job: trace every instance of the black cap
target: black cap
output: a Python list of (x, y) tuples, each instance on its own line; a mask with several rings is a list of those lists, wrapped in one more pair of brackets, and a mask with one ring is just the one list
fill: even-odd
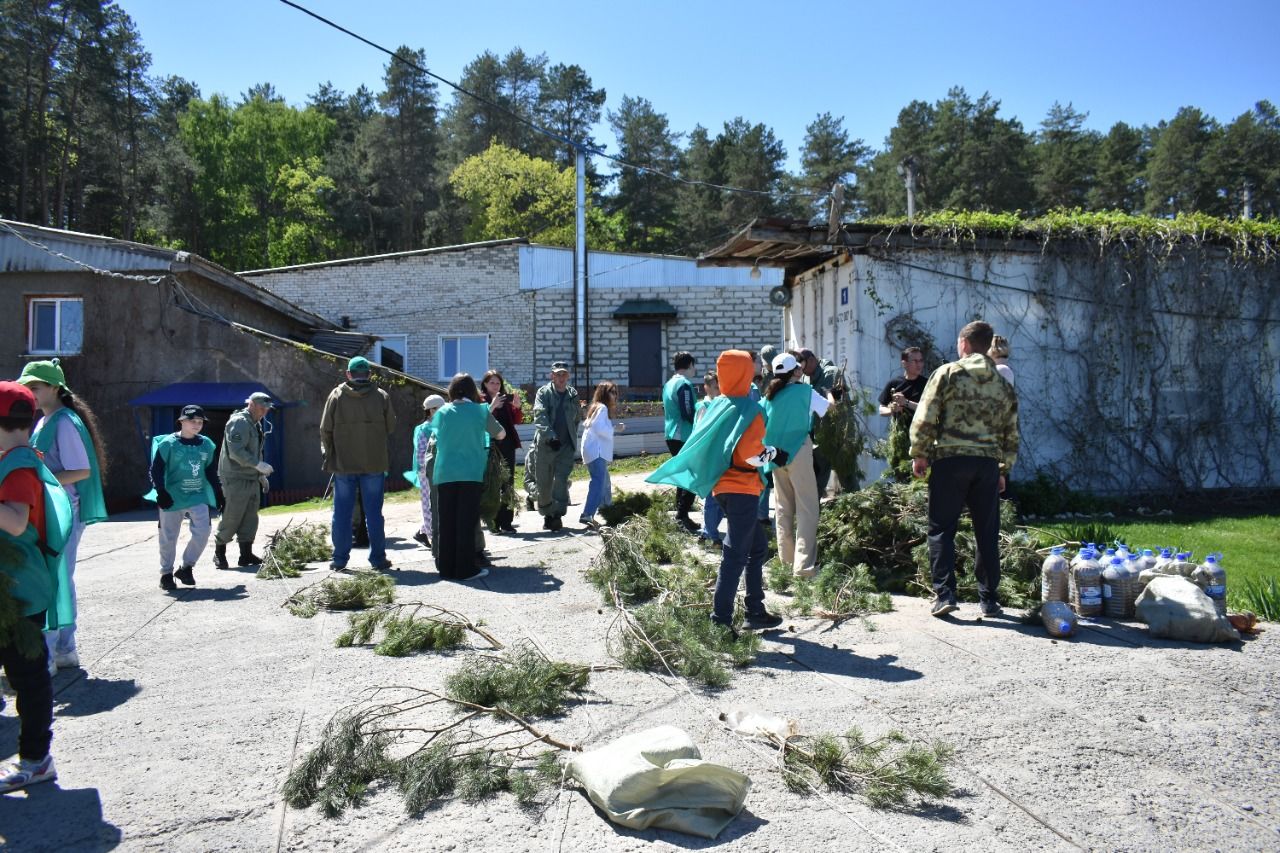
[(181, 411), (180, 420), (200, 419), (203, 420), (206, 418), (204, 410), (201, 406), (195, 404), (184, 406)]

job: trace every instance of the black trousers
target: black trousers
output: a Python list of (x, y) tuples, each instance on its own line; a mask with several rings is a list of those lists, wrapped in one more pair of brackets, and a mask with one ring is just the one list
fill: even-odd
[[(19, 758), (35, 761), (42, 760), (49, 752), (52, 737), (53, 703), (52, 681), (48, 671), (48, 654), (43, 637), (38, 639), (40, 654), (34, 659), (25, 658), (13, 645), (0, 644), (0, 660), (10, 685), (16, 694), (16, 708), (19, 719)], [(42, 630), (45, 624), (44, 612), (27, 617)]]
[[(693, 507), (695, 495), (691, 492), (677, 487), (676, 494), (677, 517), (686, 517)], [(676, 457), (684, 445), (684, 441), (675, 439), (666, 439), (666, 444), (671, 455)]]
[(475, 538), (479, 517), (479, 505), (483, 487), (481, 482), (461, 481), (437, 485), (438, 502), (435, 508), (440, 517), (436, 568), (444, 578), (468, 578), (477, 571)]
[(980, 602), (995, 601), (1000, 577), (999, 552), (999, 465), (995, 459), (967, 456), (942, 458), (932, 463), (929, 476), (928, 537), (933, 587), (936, 595), (954, 595), (956, 590), (955, 557), (955, 538), (962, 509), (968, 506), (973, 522), (977, 553), (974, 571), (978, 586)]
[[(505, 505), (496, 513), (495, 522), (499, 529), (504, 529), (512, 526), (514, 519), (514, 510)], [(499, 450), (507, 464), (512, 481), (514, 483), (515, 446), (511, 445), (500, 445)]]

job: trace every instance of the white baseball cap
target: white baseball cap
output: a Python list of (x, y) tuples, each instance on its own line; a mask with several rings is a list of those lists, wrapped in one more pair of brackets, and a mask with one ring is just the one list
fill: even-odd
[(795, 357), (791, 353), (784, 352), (776, 356), (771, 363), (772, 371), (775, 375), (789, 373), (799, 366)]
[(423, 405), (424, 410), (431, 410), (438, 409), (444, 406), (446, 403), (445, 399), (440, 394), (432, 394), (425, 399)]

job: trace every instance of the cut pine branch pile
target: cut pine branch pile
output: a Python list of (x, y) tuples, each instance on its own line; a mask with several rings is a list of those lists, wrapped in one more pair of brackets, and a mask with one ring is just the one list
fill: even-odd
[(362, 804), (372, 789), (381, 786), (397, 788), (409, 813), (417, 816), (441, 801), (453, 797), (475, 803), (509, 791), (522, 807), (537, 803), (540, 793), (562, 777), (558, 753), (578, 749), (532, 723), (531, 718), (561, 714), (572, 695), (580, 694), (588, 682), (591, 667), (549, 660), (530, 646), (521, 646), (495, 659), (478, 657), (467, 662), (450, 680), (445, 692), (414, 688), (377, 688), (361, 706), (338, 713), (326, 726), (319, 744), (305, 755), (287, 777), (283, 791), (286, 803), (298, 809), (317, 804), (329, 818)]
[(348, 629), (336, 639), (335, 645), (339, 647), (369, 644), (380, 628), (384, 636), (374, 647), (375, 654), (396, 657), (402, 657), (422, 651), (440, 651), (461, 646), (468, 631), (484, 639), (493, 649), (501, 649), (504, 645), (479, 624), (456, 612), (423, 602), (374, 604), (368, 610), (350, 615)]
[(263, 557), (263, 562), (257, 573), (259, 579), (298, 578), (307, 563), (331, 560), (330, 528), (326, 525), (309, 522), (294, 524), (290, 523), (270, 536)]
[(395, 582), (388, 576), (369, 572), (343, 578), (329, 578), (302, 588), (288, 597), (283, 604), (294, 615), (309, 619), (321, 610), (340, 611), (366, 610), (375, 606), (391, 604), (394, 600)]
[(926, 800), (948, 796), (953, 789), (946, 770), (955, 755), (953, 747), (941, 741), (924, 744), (914, 742), (896, 729), (875, 740), (867, 740), (859, 728), (855, 727), (842, 736), (829, 734), (792, 737), (784, 740), (772, 734), (769, 739), (779, 748), (783, 779), (791, 790), (801, 793), (811, 793), (823, 788), (836, 792), (863, 796), (874, 808), (909, 806), (913, 797)]

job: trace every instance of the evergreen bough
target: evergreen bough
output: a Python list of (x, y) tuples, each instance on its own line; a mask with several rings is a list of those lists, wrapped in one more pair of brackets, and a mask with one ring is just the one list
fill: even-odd
[[(10, 590), (14, 583), (13, 578), (0, 571), (0, 644), (11, 645), (26, 659), (37, 659), (45, 646), (41, 628), (23, 615), (25, 602), (13, 595)], [(0, 541), (0, 565), (16, 565), (22, 558), (21, 552), (8, 542)]]
[(269, 537), (263, 557), (263, 562), (256, 575), (259, 579), (299, 578), (302, 569), (307, 563), (329, 560), (332, 556), (329, 526), (317, 523), (304, 522), (296, 525), (289, 524)]
[(294, 615), (310, 619), (321, 610), (340, 611), (363, 610), (383, 604), (391, 604), (394, 598), (395, 582), (389, 576), (368, 572), (341, 579), (330, 578), (304, 588), (289, 596), (284, 603)]
[(503, 708), (521, 716), (549, 716), (562, 713), (570, 694), (582, 693), (589, 681), (590, 666), (550, 660), (532, 645), (523, 644), (507, 651), (501, 658), (481, 657), (470, 660), (447, 679), (447, 693), (451, 698), (473, 705)]
[(875, 740), (869, 740), (855, 726), (842, 736), (830, 734), (792, 737), (784, 741), (772, 738), (782, 751), (782, 773), (784, 781), (790, 789), (799, 793), (809, 793), (822, 788), (838, 792), (862, 795), (873, 806), (879, 808), (907, 805), (913, 796), (925, 799), (945, 797), (951, 793), (952, 787), (946, 771), (954, 756), (953, 746), (940, 741), (924, 744), (910, 741), (902, 732), (894, 730)]

